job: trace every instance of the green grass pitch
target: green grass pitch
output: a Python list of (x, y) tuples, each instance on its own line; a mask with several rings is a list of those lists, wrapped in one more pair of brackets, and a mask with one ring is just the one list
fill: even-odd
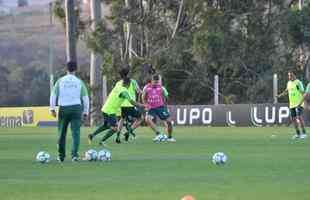
[[(113, 156), (111, 163), (89, 162), (72, 163), (69, 157), (62, 165), (53, 160), (48, 164), (42, 164), (36, 163), (34, 157), (39, 150), (47, 150), (55, 159), (56, 153), (56, 128), (40, 128), (0, 129), (0, 199), (7, 200), (59, 200), (63, 199), (84, 200), (180, 200), (183, 195), (191, 194), (198, 200), (310, 200), (310, 139), (294, 141), (290, 139), (294, 128), (217, 128), (195, 127), (176, 127), (175, 134), (177, 140), (176, 144), (168, 143), (156, 144), (152, 142), (153, 134), (148, 128), (137, 129), (138, 139), (127, 144), (115, 144), (111, 137), (108, 144)], [(225, 166), (215, 166), (210, 159), (212, 154), (219, 151), (224, 151), (230, 159)], [(98, 145), (99, 137), (95, 138), (94, 144), (88, 145), (85, 137), (91, 130), (87, 128), (82, 130), (81, 154), (90, 148), (101, 149)], [(67, 149), (70, 153), (71, 143), (71, 133), (68, 133)]]

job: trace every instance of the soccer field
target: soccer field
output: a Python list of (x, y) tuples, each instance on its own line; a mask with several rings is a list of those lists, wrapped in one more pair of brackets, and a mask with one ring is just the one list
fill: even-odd
[[(0, 198), (4, 200), (45, 200), (49, 199), (100, 200), (180, 200), (182, 196), (190, 194), (198, 200), (296, 200), (310, 200), (310, 139), (294, 141), (290, 139), (294, 128), (208, 128), (204, 127), (186, 128), (177, 127), (175, 135), (178, 143), (164, 143), (156, 144), (152, 142), (153, 134), (148, 128), (137, 129), (138, 139), (127, 144), (115, 144), (111, 137), (108, 148), (112, 153), (112, 159), (111, 163), (87, 162), (72, 163), (68, 156), (62, 165), (53, 160), (48, 164), (42, 164), (36, 163), (34, 157), (39, 150), (47, 150), (55, 159), (56, 153), (56, 128), (48, 128), (0, 129)], [(215, 166), (210, 159), (212, 154), (219, 151), (224, 151), (230, 158), (225, 166)], [(83, 129), (82, 133), (81, 154), (86, 150), (92, 148), (100, 150), (98, 145), (99, 137), (97, 137), (92, 145), (87, 145), (86, 136), (90, 129)], [(69, 133), (67, 149), (70, 153), (71, 143), (71, 133)]]

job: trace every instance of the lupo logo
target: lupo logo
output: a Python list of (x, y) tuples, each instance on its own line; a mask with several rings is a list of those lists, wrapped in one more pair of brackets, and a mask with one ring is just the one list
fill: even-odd
[(278, 107), (278, 108), (274, 106), (266, 106), (262, 107), (254, 106), (255, 107), (251, 107), (251, 121), (253, 125), (258, 126), (277, 124), (282, 124), (288, 117), (289, 119), (289, 108), (285, 106)]

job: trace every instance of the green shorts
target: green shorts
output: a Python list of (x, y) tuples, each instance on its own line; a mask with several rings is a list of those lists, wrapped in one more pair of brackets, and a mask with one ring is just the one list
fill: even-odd
[(140, 110), (138, 108), (134, 107), (122, 107), (121, 110), (121, 114), (122, 118), (127, 119), (125, 120), (132, 121), (133, 119), (134, 118), (141, 118), (142, 114)]
[(161, 107), (150, 109), (147, 114), (155, 118), (158, 117), (162, 120), (167, 120), (170, 116), (170, 114), (166, 106), (161, 106)]
[(102, 113), (104, 118), (104, 125), (105, 125), (109, 127), (116, 127), (119, 125), (117, 124), (118, 120), (116, 114), (112, 114)]

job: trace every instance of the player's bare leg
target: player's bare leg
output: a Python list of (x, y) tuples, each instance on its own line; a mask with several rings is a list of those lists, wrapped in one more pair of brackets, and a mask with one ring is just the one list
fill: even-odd
[(158, 128), (154, 122), (153, 121), (153, 117), (149, 115), (147, 115), (145, 120), (149, 127), (156, 133), (156, 137), (153, 139), (154, 141), (158, 140), (158, 136), (160, 135), (160, 132)]
[(135, 121), (132, 126), (133, 131), (134, 130), (140, 126), (143, 120), (142, 118), (136, 120)]

